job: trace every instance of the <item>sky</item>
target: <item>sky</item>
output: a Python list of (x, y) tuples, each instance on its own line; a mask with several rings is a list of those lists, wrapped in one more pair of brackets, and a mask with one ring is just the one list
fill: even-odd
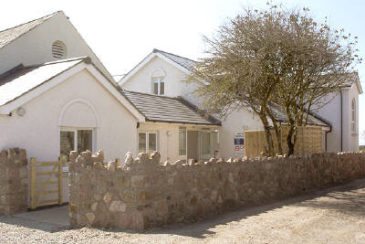
[[(4, 29), (48, 14), (62, 9), (93, 50), (112, 74), (117, 75), (126, 73), (133, 67), (154, 48), (160, 49), (194, 59), (198, 59), (202, 54), (205, 47), (202, 37), (205, 35), (209, 37), (223, 24), (240, 12), (246, 7), (259, 8), (265, 7), (267, 0), (155, 0), (125, 0), (121, 1), (109, 0), (97, 1), (91, 0), (87, 1), (65, 0), (12, 0), (2, 4), (0, 11), (0, 29)], [(314, 18), (319, 22), (323, 22), (324, 17), (328, 17), (329, 23), (332, 27), (343, 28), (350, 33), (359, 37), (359, 43), (360, 55), (365, 59), (365, 0), (283, 0), (272, 2), (291, 8), (309, 7)], [(365, 130), (365, 115), (364, 111), (365, 105), (365, 95), (361, 95), (360, 100), (360, 134)], [(358, 70), (365, 89), (365, 64), (360, 64)], [(360, 144), (365, 144), (365, 138), (361, 138)]]

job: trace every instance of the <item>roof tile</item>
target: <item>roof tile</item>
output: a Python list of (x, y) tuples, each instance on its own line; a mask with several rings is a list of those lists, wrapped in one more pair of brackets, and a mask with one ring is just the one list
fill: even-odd
[(220, 121), (207, 116), (208, 117), (203, 116), (183, 102), (179, 98), (175, 98), (142, 93), (123, 90), (122, 92), (133, 105), (145, 116), (147, 121), (163, 122), (176, 123), (197, 124), (206, 125), (220, 125)]

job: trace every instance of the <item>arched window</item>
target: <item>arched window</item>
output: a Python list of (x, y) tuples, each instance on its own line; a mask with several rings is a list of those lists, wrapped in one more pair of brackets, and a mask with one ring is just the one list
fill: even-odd
[(356, 116), (357, 118), (356, 109), (356, 102), (355, 97), (352, 101), (351, 108), (352, 115), (351, 116), (351, 126), (352, 132), (356, 132)]

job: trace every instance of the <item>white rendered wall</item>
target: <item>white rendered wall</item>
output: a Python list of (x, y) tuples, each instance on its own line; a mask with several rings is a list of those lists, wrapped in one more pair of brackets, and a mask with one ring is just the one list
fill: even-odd
[(241, 134), (243, 134), (245, 130), (263, 130), (262, 124), (259, 118), (254, 113), (250, 112), (246, 109), (242, 109), (231, 112), (226, 118), (221, 118), (222, 126), (220, 136), (220, 153), (223, 158), (227, 159), (231, 157), (244, 157), (244, 150), (236, 150), (234, 143), (234, 138)]
[[(337, 152), (341, 151), (341, 122), (342, 124), (342, 151), (358, 151), (359, 145), (359, 133), (358, 129), (359, 123), (359, 95), (355, 82), (351, 87), (342, 89), (342, 122), (341, 119), (341, 96), (340, 92), (333, 94), (329, 95), (323, 100), (329, 102), (324, 106), (319, 109), (314, 111), (331, 123), (332, 127), (332, 131), (327, 134), (327, 151), (332, 152)], [(356, 101), (356, 124), (357, 128), (355, 134), (351, 128), (351, 104), (353, 97)]]
[(196, 95), (192, 92), (197, 89), (198, 83), (190, 83), (184, 82), (189, 78), (185, 73), (158, 57), (154, 57), (154, 58), (144, 66), (126, 82), (121, 86), (124, 88), (131, 91), (134, 91), (153, 94), (152, 87), (152, 78), (153, 74), (157, 72), (165, 74), (164, 80), (165, 84), (165, 96), (175, 97), (182, 96), (186, 99), (191, 102), (195, 102)]
[(11, 43), (0, 49), (0, 74), (11, 69), (20, 64), (26, 65), (39, 64), (55, 60), (55, 59), (52, 55), (52, 43), (58, 40), (64, 42), (67, 48), (67, 54), (65, 58), (70, 58), (74, 57), (87, 56), (91, 57), (94, 64), (104, 73), (109, 76), (109, 74), (99, 60), (85, 42), (75, 28), (63, 13), (60, 12), (32, 30), (15, 40)]
[[(343, 115), (344, 119), (343, 135), (344, 139), (344, 151), (358, 151), (359, 149), (359, 100), (357, 87), (354, 83), (350, 88), (344, 89), (343, 93), (344, 95), (344, 111)], [(356, 129), (354, 132), (351, 127), (352, 119), (352, 100), (355, 99), (356, 103)]]
[(87, 71), (83, 70), (52, 89), (46, 92), (23, 106), (27, 113), (21, 118), (14, 112), (12, 117), (6, 116), (0, 116), (0, 149), (14, 147), (26, 148), (29, 157), (35, 157), (39, 160), (56, 160), (59, 155), (60, 149), (60, 135), (61, 126), (76, 127), (89, 127), (97, 123), (95, 130), (95, 150), (103, 149), (107, 160), (111, 160), (117, 158), (123, 158), (128, 150), (136, 154), (137, 136), (136, 119)]
[(327, 133), (327, 152), (337, 152), (341, 151), (341, 96), (339, 92), (338, 93), (329, 95), (323, 99), (324, 104), (327, 104), (319, 109), (314, 108), (314, 112), (331, 123), (332, 128), (331, 132)]

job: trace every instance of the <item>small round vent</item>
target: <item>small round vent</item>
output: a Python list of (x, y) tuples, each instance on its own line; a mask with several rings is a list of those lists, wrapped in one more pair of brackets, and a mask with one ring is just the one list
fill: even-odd
[(55, 41), (52, 45), (52, 56), (55, 58), (60, 59), (65, 57), (66, 55), (66, 45), (61, 41)]

